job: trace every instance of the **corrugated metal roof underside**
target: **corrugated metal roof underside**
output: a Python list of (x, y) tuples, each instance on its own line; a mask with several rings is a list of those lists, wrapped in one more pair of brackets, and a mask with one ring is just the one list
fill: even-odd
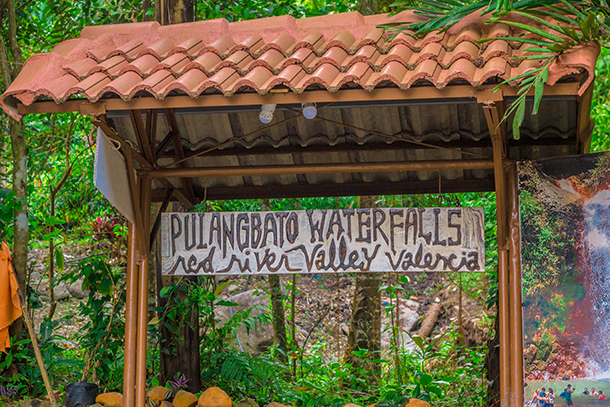
[[(464, 151), (492, 156), (490, 136), (482, 107), (474, 103), (391, 106), (341, 107), (330, 106), (319, 110), (318, 115), (341, 123), (408, 140), (414, 140), (454, 148), (463, 152), (424, 148), (411, 143), (377, 135), (321, 120), (310, 120), (300, 117), (243, 139), (239, 138), (265, 126), (258, 119), (258, 111), (214, 113), (183, 113), (177, 112), (176, 116), (186, 155), (216, 147), (230, 140), (235, 140), (207, 154), (188, 161), (190, 167), (231, 167), (242, 166), (342, 163), (362, 163), (390, 161), (444, 160), (477, 159)], [(301, 196), (329, 196), (336, 195), (421, 193), (438, 191), (438, 172), (405, 172), (316, 174), (193, 178), (193, 185), (199, 198), (224, 199)], [(534, 159), (576, 154), (577, 101), (573, 99), (543, 101), (539, 114), (534, 116), (526, 115), (520, 140), (511, 140), (510, 157), (516, 159)], [(493, 190), (493, 170), (445, 170), (440, 173), (442, 181), (441, 190), (446, 192)], [(136, 144), (132, 124), (129, 115), (115, 113), (112, 119), (120, 136)], [(157, 144), (168, 134), (169, 128), (165, 117), (160, 113), (157, 126)], [(296, 115), (294, 111), (277, 108), (272, 124)], [(171, 149), (159, 158), (158, 164), (164, 166), (176, 161), (174, 153)], [(172, 182), (176, 187), (185, 188), (180, 178), (172, 178)], [(154, 187), (161, 188), (155, 181)]]

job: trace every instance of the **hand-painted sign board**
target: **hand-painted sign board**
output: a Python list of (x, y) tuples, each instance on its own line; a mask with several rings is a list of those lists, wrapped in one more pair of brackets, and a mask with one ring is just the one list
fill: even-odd
[(162, 216), (162, 269), (164, 275), (219, 275), (363, 272), (458, 271), (483, 271), (485, 262), (484, 225), (484, 208), (375, 208), (371, 209), (350, 209), (253, 212), (166, 213)]

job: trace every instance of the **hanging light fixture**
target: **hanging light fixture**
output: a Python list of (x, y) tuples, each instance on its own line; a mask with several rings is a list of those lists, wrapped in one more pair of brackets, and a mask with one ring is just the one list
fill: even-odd
[(264, 104), (261, 106), (261, 110), (259, 114), (259, 119), (263, 124), (267, 124), (271, 122), (273, 120), (273, 116), (276, 108), (276, 104)]
[(302, 103), (302, 111), (303, 115), (306, 119), (310, 119), (310, 120), (315, 118), (317, 114), (317, 111), (316, 104), (312, 102), (307, 102), (309, 103)]

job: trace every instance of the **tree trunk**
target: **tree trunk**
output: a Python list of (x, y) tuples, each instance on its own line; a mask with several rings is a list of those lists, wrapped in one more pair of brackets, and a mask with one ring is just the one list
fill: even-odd
[[(353, 297), (352, 314), (347, 346), (344, 355), (345, 362), (351, 364), (356, 372), (364, 368), (369, 374), (379, 371), (379, 365), (372, 361), (378, 359), (381, 343), (381, 294), (379, 290), (381, 285), (381, 273), (357, 273), (356, 278), (356, 284)], [(368, 208), (375, 207), (376, 197), (359, 197), (359, 208)], [(364, 357), (356, 356), (357, 351), (368, 350)], [(369, 379), (373, 377), (368, 375)]]
[[(24, 296), (27, 300), (26, 280), (29, 235), (28, 230), (27, 197), (27, 145), (23, 123), (9, 118), (10, 124), (10, 135), (13, 157), (13, 190), (19, 203), (14, 214), (14, 235), (12, 255), (17, 281), (24, 292)], [(1, 92), (7, 89), (20, 71), (22, 66), (22, 53), (17, 41), (16, 11), (14, 0), (7, 0), (4, 12), (8, 18), (8, 33), (0, 32), (0, 72), (4, 86)], [(11, 334), (20, 339), (23, 331), (23, 323), (20, 319), (11, 326)], [(8, 46), (4, 39), (8, 39)]]
[[(24, 128), (23, 123), (11, 119), (10, 132), (13, 156), (13, 191), (16, 199), (19, 203), (16, 208), (14, 214), (14, 232), (12, 256), (15, 274), (19, 285), (22, 288), (26, 301), (28, 297), (26, 284), (28, 251), (29, 233), (28, 228), (27, 197), (27, 148), (26, 139), (23, 133)], [(23, 329), (23, 321), (20, 319), (13, 324), (11, 335), (15, 336), (18, 340), (22, 337)]]
[[(188, 380), (188, 391), (195, 393), (202, 390), (201, 385), (199, 319), (199, 307), (195, 305), (182, 323), (162, 318), (162, 311), (158, 316), (160, 320), (161, 338), (159, 343), (161, 380), (162, 384), (175, 378), (178, 373), (183, 374)], [(155, 257), (156, 269), (157, 305), (161, 310), (165, 310), (167, 303), (166, 298), (161, 298), (160, 293), (162, 288), (178, 283), (174, 276), (161, 276), (161, 246), (158, 234), (156, 241)], [(183, 304), (187, 295), (186, 290), (176, 289), (176, 295)], [(177, 203), (171, 203), (169, 209), (173, 212), (180, 212), (184, 209)], [(188, 280), (193, 283), (197, 283), (197, 277), (185, 277), (184, 280)]]
[(193, 0), (157, 0), (155, 3), (155, 19), (163, 25), (183, 23), (184, 22), (190, 22), (194, 21), (194, 15), (195, 5)]
[(487, 352), (485, 360), (486, 375), (486, 379), (489, 384), (487, 390), (487, 407), (496, 407), (500, 406), (500, 382), (499, 378), (500, 374), (499, 331), (499, 316), (497, 315), (495, 319), (494, 328), (494, 336), (487, 344)]
[[(279, 275), (269, 275), (269, 288), (273, 322), (275, 344), (280, 351), (278, 356), (281, 361), (285, 363), (287, 362), (287, 351), (288, 347), (286, 330), (285, 315), (285, 311), (283, 301), (283, 293), (281, 287), (281, 280)], [(272, 210), (268, 199), (263, 199), (261, 202), (261, 210), (266, 211)]]

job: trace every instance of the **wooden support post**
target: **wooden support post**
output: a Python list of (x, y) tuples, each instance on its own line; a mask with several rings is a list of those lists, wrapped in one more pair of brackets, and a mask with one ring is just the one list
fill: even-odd
[(136, 228), (130, 222), (128, 237), (128, 257), (126, 275), (126, 291), (125, 332), (124, 370), (123, 393), (123, 407), (134, 407), (135, 397), (136, 352), (137, 340), (136, 331), (137, 311), (138, 289), (137, 285), (138, 277), (138, 270), (136, 258), (137, 251), (136, 234)]
[(508, 169), (508, 181), (509, 203), (510, 216), (509, 217), (509, 250), (510, 256), (509, 263), (510, 281), (509, 285), (510, 295), (510, 338), (511, 358), (512, 366), (511, 371), (512, 397), (514, 406), (523, 406), (524, 400), (523, 343), (522, 293), (521, 250), (520, 239), (521, 241), (520, 223), (518, 176), (516, 165), (511, 165)]
[(507, 238), (508, 217), (506, 175), (504, 166), (507, 153), (506, 144), (506, 134), (504, 130), (503, 115), (503, 101), (499, 101), (485, 104), (484, 109), (492, 141), (494, 168), (494, 175), (496, 188), (496, 203), (498, 247), (498, 308), (500, 347), (500, 407), (512, 407), (510, 374), (512, 367), (511, 361), (509, 307), (509, 268)]
[(136, 367), (136, 384), (135, 407), (146, 407), (147, 349), (148, 307), (149, 249), (150, 211), (151, 183), (151, 178), (146, 176), (141, 179), (141, 208), (143, 224), (141, 229), (143, 233), (137, 235), (138, 243), (137, 248), (143, 247), (146, 249), (140, 252), (140, 269), (138, 285), (138, 294), (137, 344)]
[[(175, 158), (179, 161), (183, 160), (185, 156), (182, 143), (182, 139), (180, 135), (178, 124), (175, 114), (174, 109), (165, 109), (165, 114), (168, 125), (172, 133), (176, 135), (172, 140), (175, 154)], [(191, 179), (187, 177), (183, 177), (182, 180), (185, 189), (187, 193), (187, 197), (193, 202), (195, 202), (195, 196), (193, 186)], [(186, 162), (182, 162), (179, 164), (181, 168), (188, 168), (188, 164)]]

